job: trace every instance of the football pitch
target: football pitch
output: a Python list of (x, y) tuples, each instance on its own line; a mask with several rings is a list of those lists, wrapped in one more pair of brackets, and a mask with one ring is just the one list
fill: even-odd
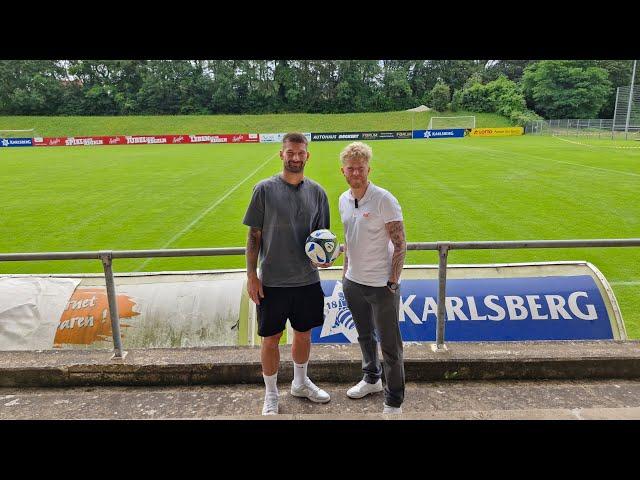
[[(247, 229), (241, 223), (255, 182), (281, 171), (278, 144), (210, 144), (204, 145), (155, 145), (0, 149), (0, 178), (2, 206), (0, 213), (0, 253), (245, 246)], [(408, 242), (446, 241), (625, 238), (640, 237), (640, 147), (640, 142), (620, 142), (525, 136), (521, 137), (370, 141), (374, 152), (370, 180), (396, 195), (403, 209)], [(629, 337), (640, 339), (640, 248), (608, 248), (451, 251), (448, 263), (495, 263), (564, 260), (587, 260), (599, 268), (610, 282), (621, 308)], [(339, 152), (348, 142), (312, 142), (309, 146), (311, 157), (304, 173), (325, 187), (331, 203), (332, 229), (342, 241), (344, 236), (337, 209), (338, 197), (347, 187), (339, 169)], [(115, 272), (138, 271), (194, 270), (245, 267), (243, 256), (114, 260)], [(0, 262), (0, 273), (63, 273), (102, 272), (100, 261)], [(406, 264), (438, 264), (437, 252), (409, 252)]]

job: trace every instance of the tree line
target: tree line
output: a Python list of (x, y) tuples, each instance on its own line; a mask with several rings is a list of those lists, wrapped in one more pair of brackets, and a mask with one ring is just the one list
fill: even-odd
[(458, 111), (495, 112), (507, 116), (516, 124), (541, 116), (547, 118), (609, 118), (613, 116), (616, 87), (630, 84), (632, 62), (624, 60), (498, 60), (122, 60), (0, 60), (0, 115), (132, 115), (304, 113), (336, 113), (404, 110), (424, 103), (438, 111)]

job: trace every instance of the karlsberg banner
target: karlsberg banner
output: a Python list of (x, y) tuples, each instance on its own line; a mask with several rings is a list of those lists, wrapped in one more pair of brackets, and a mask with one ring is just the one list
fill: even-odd
[(23, 147), (32, 146), (33, 142), (33, 138), (0, 138), (0, 147)]
[(413, 139), (427, 139), (450, 138), (463, 138), (465, 135), (465, 129), (440, 129), (436, 130), (413, 130)]
[[(586, 271), (582, 274), (568, 266), (565, 270), (574, 270), (568, 275), (561, 275), (562, 265), (556, 275), (549, 275), (549, 268), (541, 266), (538, 276), (530, 268), (525, 276), (518, 278), (452, 278), (447, 280), (445, 311), (445, 341), (502, 341), (622, 339), (625, 335), (621, 318), (616, 318), (617, 302), (602, 293), (605, 289), (598, 286), (602, 284), (598, 276)], [(401, 334), (404, 341), (434, 342), (436, 337), (438, 290), (438, 282), (436, 274), (434, 278), (411, 278), (401, 280), (399, 316)], [(353, 319), (345, 301), (341, 280), (321, 280), (325, 295), (325, 324), (312, 330), (312, 341), (316, 343), (357, 343), (357, 333)]]
[[(445, 309), (445, 342), (465, 341), (626, 339), (624, 324), (613, 293), (602, 274), (588, 262), (548, 262), (531, 264), (449, 265)], [(203, 272), (169, 272), (155, 275), (131, 273), (116, 274), (115, 278), (123, 346), (127, 348), (214, 346), (221, 345), (258, 345), (260, 341), (257, 331), (255, 306), (246, 293), (246, 272), (242, 270)], [(111, 325), (103, 276), (97, 274), (75, 275), (10, 275), (0, 275), (0, 350), (30, 350), (60, 348), (112, 348)], [(438, 290), (438, 266), (406, 266), (402, 275), (399, 310), (400, 330), (404, 341), (435, 342)], [(357, 333), (353, 319), (344, 299), (341, 268), (334, 267), (320, 271), (321, 283), (325, 294), (324, 325), (311, 331), (314, 343), (357, 343)], [(288, 324), (284, 340), (290, 344), (292, 336)]]

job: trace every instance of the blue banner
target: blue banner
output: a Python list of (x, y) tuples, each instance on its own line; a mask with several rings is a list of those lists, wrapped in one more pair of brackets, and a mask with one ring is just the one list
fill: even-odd
[(14, 147), (33, 146), (33, 138), (0, 138), (0, 147)]
[[(447, 281), (447, 289), (445, 321), (445, 341), (492, 341), (614, 339), (612, 323), (599, 289), (591, 276), (587, 275), (568, 276), (505, 278), (453, 279)], [(435, 342), (438, 279), (420, 280), (405, 280), (401, 282), (400, 327), (403, 341)], [(323, 279), (321, 283), (325, 294), (325, 324), (312, 330), (312, 343), (357, 343), (357, 333), (353, 319), (345, 301), (341, 281)]]
[(413, 139), (455, 138), (461, 138), (465, 136), (465, 129), (444, 129), (440, 130), (413, 130)]

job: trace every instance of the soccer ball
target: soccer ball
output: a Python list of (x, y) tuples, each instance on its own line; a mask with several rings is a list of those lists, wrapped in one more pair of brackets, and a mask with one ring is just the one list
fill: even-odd
[(307, 238), (305, 244), (305, 250), (306, 254), (313, 262), (318, 264), (331, 263), (339, 256), (340, 250), (337, 238), (332, 232), (327, 229), (313, 231)]

